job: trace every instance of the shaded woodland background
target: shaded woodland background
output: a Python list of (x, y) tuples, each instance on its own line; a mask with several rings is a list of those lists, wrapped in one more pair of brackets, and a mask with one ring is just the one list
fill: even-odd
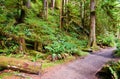
[(47, 59), (53, 61), (57, 60), (64, 59), (69, 56), (84, 56), (88, 54), (86, 51), (98, 50), (101, 46), (103, 48), (108, 47), (112, 47), (117, 46), (118, 50), (116, 51), (115, 56), (120, 56), (120, 40), (119, 42), (120, 36), (120, 0), (68, 0), (0, 0), (0, 52), (2, 56), (9, 56), (18, 57), (30, 56), (29, 60), (31, 61), (35, 61), (40, 58), (40, 59), (45, 60)]
[[(0, 32), (0, 49), (1, 47), (0, 52), (8, 54), (13, 53), (28, 53), (27, 50), (32, 49), (32, 50), (46, 53), (55, 54), (67, 53), (71, 54), (75, 53), (80, 54), (80, 50), (84, 49), (88, 44), (90, 40), (89, 41), (90, 29), (91, 31), (90, 24), (90, 12), (90, 1), (88, 0), (87, 1), (81, 0), (82, 1), (73, 0), (67, 1), (69, 0), (11, 0), (13, 1), (5, 0), (1, 0), (0, 3)], [(94, 7), (95, 11), (96, 29), (95, 35), (96, 34), (97, 43), (96, 44), (100, 46), (115, 46), (115, 39), (119, 38), (119, 30), (120, 12), (119, 8), (120, 8), (119, 4), (119, 0), (111, 0), (107, 1), (101, 0), (96, 0), (98, 1), (90, 0), (95, 3)]]

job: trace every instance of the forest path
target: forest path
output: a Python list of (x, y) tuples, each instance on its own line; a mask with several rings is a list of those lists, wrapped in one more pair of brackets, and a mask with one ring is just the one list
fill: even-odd
[(103, 65), (110, 60), (114, 59), (113, 58), (112, 53), (114, 49), (115, 51), (115, 48), (106, 48), (108, 49), (103, 49), (98, 52), (94, 53), (96, 54), (91, 54), (86, 57), (83, 59), (78, 59), (65, 65), (61, 65), (47, 71), (41, 76), (41, 79), (96, 79), (95, 76), (95, 74), (102, 66)]

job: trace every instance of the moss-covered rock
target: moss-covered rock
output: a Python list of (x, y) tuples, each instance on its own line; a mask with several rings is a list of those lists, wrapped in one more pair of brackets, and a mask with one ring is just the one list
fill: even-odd
[(109, 62), (104, 66), (103, 67), (100, 71), (96, 74), (99, 79), (120, 79), (120, 61), (114, 62), (116, 61), (111, 61)]

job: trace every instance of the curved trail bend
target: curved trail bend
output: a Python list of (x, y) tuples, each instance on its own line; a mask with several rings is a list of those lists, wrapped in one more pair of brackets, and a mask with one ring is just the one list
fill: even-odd
[(94, 54), (91, 54), (86, 57), (83, 59), (79, 59), (69, 63), (65, 65), (61, 65), (54, 68), (50, 70), (49, 70), (42, 75), (41, 78), (42, 79), (96, 79), (95, 76), (95, 74), (98, 70), (99, 69), (108, 61), (112, 59), (112, 51), (116, 49), (114, 48), (106, 48), (108, 49), (103, 49), (100, 51)]

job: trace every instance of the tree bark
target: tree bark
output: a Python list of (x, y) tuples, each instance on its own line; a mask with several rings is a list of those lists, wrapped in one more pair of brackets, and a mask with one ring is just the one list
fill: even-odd
[[(28, 1), (24, 0), (20, 0), (22, 1), (18, 1), (22, 3), (22, 5), (19, 5), (20, 15), (17, 20), (17, 23), (14, 24), (16, 25), (20, 23), (23, 23), (26, 16), (26, 12), (25, 7), (28, 8), (30, 8), (31, 5), (30, 4), (31, 0), (26, 0)], [(24, 7), (24, 8), (23, 9), (23, 7)]]
[(55, 4), (55, 0), (51, 0), (51, 6), (52, 10), (54, 10)]
[(27, 0), (26, 7), (29, 8), (31, 7), (31, 0)]
[(61, 4), (60, 11), (60, 27), (61, 29), (64, 25), (63, 23), (64, 17), (63, 19), (64, 13), (64, 4), (65, 0), (61, 0)]
[(23, 23), (26, 15), (26, 13), (24, 9), (21, 9), (20, 16), (18, 20), (18, 24), (21, 23)]
[(85, 7), (84, 9), (85, 5), (84, 7), (85, 3), (86, 2), (82, 1), (80, 3), (80, 10), (81, 8), (80, 12), (82, 25), (83, 29), (84, 27), (84, 19), (85, 17), (84, 18), (85, 13), (85, 9), (84, 11)]
[(28, 73), (39, 74), (41, 72), (41, 68), (42, 64), (38, 63), (40, 64), (26, 60), (13, 58), (9, 58), (4, 56), (0, 56), (0, 67), (6, 68), (10, 69), (24, 72)]
[(89, 46), (92, 47), (96, 46), (96, 41), (95, 28), (96, 27), (95, 24), (95, 18), (96, 20), (95, 13), (95, 0), (90, 0), (90, 37)]
[(19, 45), (19, 52), (23, 54), (27, 53), (26, 52), (26, 45), (24, 36), (20, 35), (22, 36), (19, 36), (19, 41), (18, 39)]
[(43, 19), (44, 17), (46, 21), (48, 17), (48, 2), (49, 1), (45, 0), (43, 2)]
[(54, 14), (55, 2), (55, 0), (51, 0), (51, 4), (52, 14)]

